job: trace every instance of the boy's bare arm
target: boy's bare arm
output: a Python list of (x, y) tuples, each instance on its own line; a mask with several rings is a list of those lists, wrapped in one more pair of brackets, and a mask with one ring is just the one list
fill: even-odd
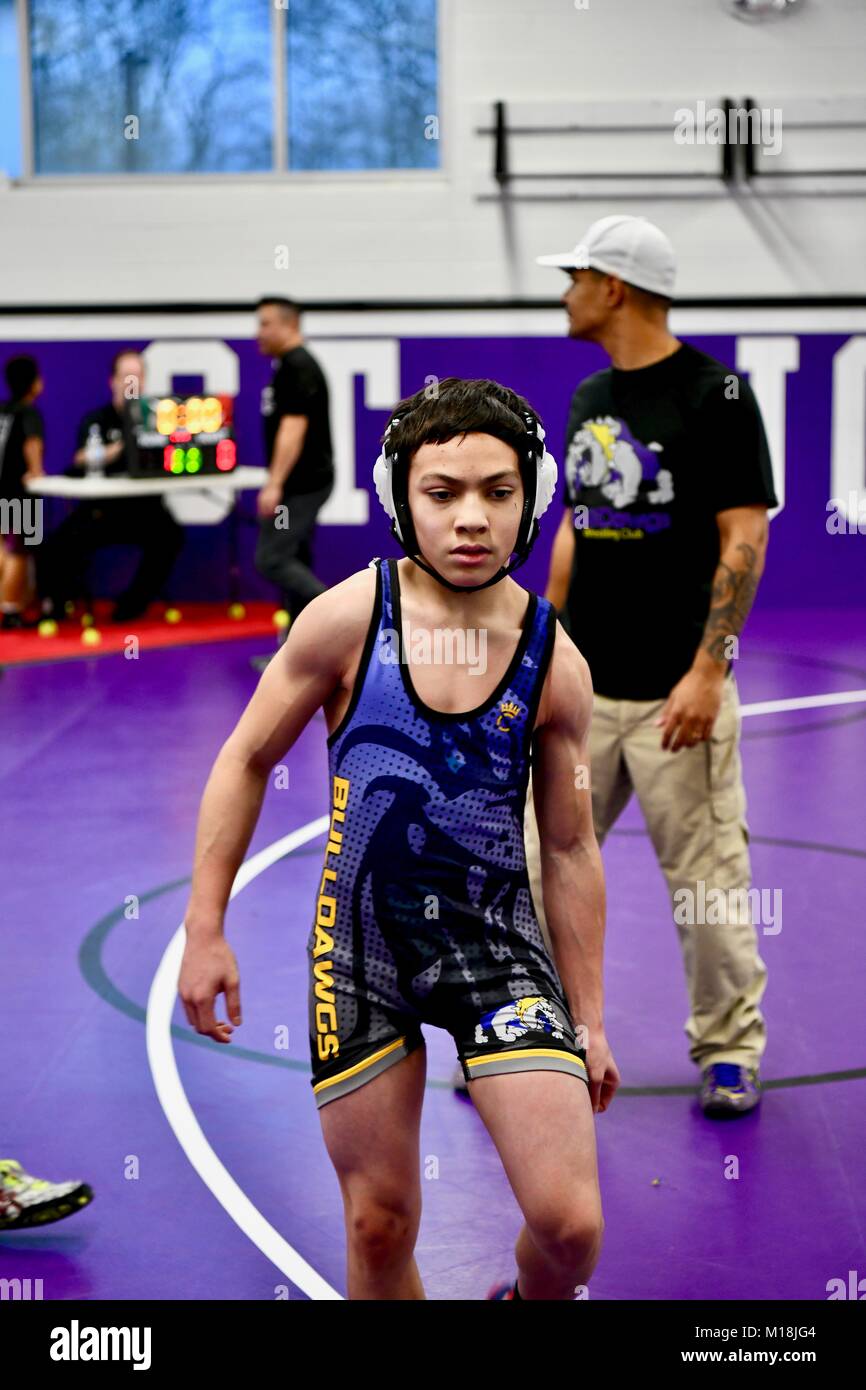
[[(246, 852), (257, 821), (271, 767), (288, 752), (312, 716), (338, 688), (347, 670), (347, 665), (370, 621), (375, 580), (371, 571), (361, 572), (314, 599), (295, 620), (285, 643), (265, 671), (243, 715), (218, 754), (204, 791), (199, 814), (192, 888), (185, 918), (186, 942), (177, 988), (187, 1016), (195, 1030), (222, 1044), (229, 1044), (234, 1027), (241, 1023), (240, 982), (237, 961), (223, 934), (223, 920), (233, 880)], [(217, 1020), (215, 1011), (217, 995), (224, 994), (227, 1020)]]
[(362, 572), (311, 601), (294, 621), (287, 640), (263, 674), (249, 704), (217, 756), (203, 794), (198, 821), (192, 886), (185, 921), (188, 939), (220, 933), (232, 883), (245, 854), (257, 822), (271, 768), (286, 755), (312, 717), (339, 685), (347, 656), (356, 642), (360, 624), (365, 630), (369, 620), (372, 595), (368, 576)]
[(538, 731), (536, 760), (533, 772), (533, 794), (539, 830), (544, 904), (554, 956), (575, 1024), (584, 1023), (590, 1031), (601, 1028), (603, 1012), (602, 966), (605, 910), (605, 890), (601, 857), (593, 826), (590, 784), (589, 736), (592, 708), (592, 685), (587, 664), (558, 622), (546, 696), (546, 713)]

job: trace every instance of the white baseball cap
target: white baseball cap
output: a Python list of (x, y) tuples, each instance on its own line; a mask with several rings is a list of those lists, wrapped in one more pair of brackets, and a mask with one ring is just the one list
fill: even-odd
[(660, 228), (645, 218), (626, 215), (613, 215), (599, 219), (590, 226), (583, 237), (571, 251), (536, 257), (537, 264), (565, 269), (594, 269), (619, 277), (625, 282), (672, 299), (676, 274), (676, 263), (672, 244)]

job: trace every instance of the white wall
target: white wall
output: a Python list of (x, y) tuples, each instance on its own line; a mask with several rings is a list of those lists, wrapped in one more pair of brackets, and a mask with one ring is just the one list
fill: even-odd
[[(662, 100), (673, 109), (697, 98), (753, 96), (759, 104), (796, 112), (804, 98), (863, 97), (866, 92), (866, 0), (804, 0), (801, 12), (756, 27), (735, 20), (718, 0), (588, 0), (588, 9), (576, 9), (575, 0), (443, 0), (442, 127), (444, 172), (388, 176), (317, 176), (219, 181), (44, 182), (0, 188), (0, 303), (38, 305), (249, 301), (266, 291), (290, 293), (303, 300), (475, 299), (559, 294), (559, 276), (533, 265), (534, 254), (574, 244), (587, 222), (610, 211), (643, 212), (668, 230), (679, 252), (681, 296), (866, 294), (866, 179), (849, 181), (849, 196), (824, 179), (785, 197), (777, 186), (739, 192), (702, 188), (699, 196), (629, 196), (625, 186), (599, 187), (594, 195), (543, 201), (478, 200), (489, 187), (490, 142), (474, 133), (495, 99), (524, 103)], [(571, 146), (537, 141), (514, 152), (545, 167), (572, 158)], [(633, 139), (616, 139), (596, 148), (613, 169), (645, 156)], [(659, 163), (697, 158), (665, 138)], [(275, 246), (289, 247), (289, 270), (274, 270)], [(824, 165), (834, 157), (827, 139), (816, 153)], [(864, 131), (859, 138), (860, 164), (866, 164)], [(815, 150), (804, 134), (800, 150)]]

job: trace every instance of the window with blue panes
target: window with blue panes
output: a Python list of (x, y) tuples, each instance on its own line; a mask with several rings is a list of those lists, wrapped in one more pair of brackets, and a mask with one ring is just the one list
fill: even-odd
[(59, 0), (29, 0), (35, 173), (147, 173), (260, 171), (271, 167), (271, 141), (270, 4), (261, 0)]
[[(437, 0), (256, 0), (71, 0), (28, 0), (34, 174), (237, 173), (272, 171), (276, 149), (286, 148), (289, 171), (438, 168)], [(274, 139), (275, 84), (284, 86), (287, 129)], [(273, 26), (275, 13), (284, 35), (282, 72), (273, 74)], [(0, 0), (0, 14), (14, 11), (13, 0)]]
[(439, 166), (436, 0), (291, 0), (287, 23), (289, 148), (289, 166), (298, 169), (373, 169), (434, 168)]

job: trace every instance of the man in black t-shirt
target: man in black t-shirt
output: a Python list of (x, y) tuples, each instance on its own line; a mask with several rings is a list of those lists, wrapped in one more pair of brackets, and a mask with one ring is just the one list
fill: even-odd
[[(116, 498), (97, 498), (79, 502), (48, 540), (41, 570), (41, 588), (60, 618), (66, 598), (79, 598), (87, 589), (87, 569), (95, 552), (110, 545), (131, 545), (139, 548), (142, 556), (129, 584), (116, 600), (112, 621), (126, 623), (142, 615), (164, 588), (184, 541), (183, 529), (170, 514), (158, 495)], [(145, 367), (140, 353), (126, 348), (114, 355), (109, 381), (111, 396), (107, 403), (87, 413), (80, 422), (72, 464), (64, 471), (68, 477), (86, 476), (89, 456), (98, 458), (105, 477), (128, 474), (123, 428), (123, 412), (128, 400), (141, 396)]]
[(261, 352), (277, 360), (275, 375), (262, 394), (261, 409), (269, 477), (258, 498), (260, 529), (255, 558), (258, 571), (278, 585), (291, 620), (327, 587), (312, 572), (312, 542), (317, 516), (334, 487), (334, 477), (327, 383), (320, 366), (305, 346), (300, 329), (300, 310), (292, 300), (268, 297), (259, 301), (257, 342)]
[[(731, 663), (763, 569), (768, 533), (767, 509), (777, 504), (761, 414), (750, 386), (716, 360), (677, 340), (666, 327), (675, 274), (673, 250), (662, 231), (642, 218), (613, 216), (595, 222), (573, 252), (538, 259), (567, 271), (571, 281), (563, 298), (572, 337), (598, 342), (613, 364), (582, 381), (572, 400), (566, 444), (563, 518), (555, 541), (547, 592), (590, 667), (595, 695), (591, 745), (593, 809), (597, 836), (601, 842), (635, 790), (671, 894), (692, 1005), (686, 1027), (691, 1057), (703, 1073), (701, 1104), (709, 1115), (740, 1114), (759, 1102), (758, 1066), (767, 1038), (759, 1004), (767, 978), (753, 923), (745, 802), (739, 753), (739, 710)], [(526, 833), (534, 896), (541, 896), (535, 815), (528, 805)]]
[[(668, 696), (698, 657), (710, 678), (721, 679), (730, 668), (713, 666), (700, 655), (719, 558), (719, 513), (746, 507), (759, 508), (752, 523), (760, 533), (766, 508), (775, 504), (770, 461), (759, 408), (748, 382), (735, 378), (722, 364), (687, 344), (678, 344), (671, 354), (651, 364), (625, 370), (615, 366), (589, 376), (576, 390), (570, 408), (562, 496), (574, 551), (565, 604), (570, 635), (591, 664), (596, 692), (615, 699), (650, 700)], [(714, 711), (698, 691), (693, 725), (684, 702), (679, 733), (672, 732), (672, 748), (705, 739)], [(611, 641), (626, 628), (629, 641)], [(737, 396), (728, 396), (728, 383), (736, 384)], [(706, 652), (717, 665), (723, 653)]]

